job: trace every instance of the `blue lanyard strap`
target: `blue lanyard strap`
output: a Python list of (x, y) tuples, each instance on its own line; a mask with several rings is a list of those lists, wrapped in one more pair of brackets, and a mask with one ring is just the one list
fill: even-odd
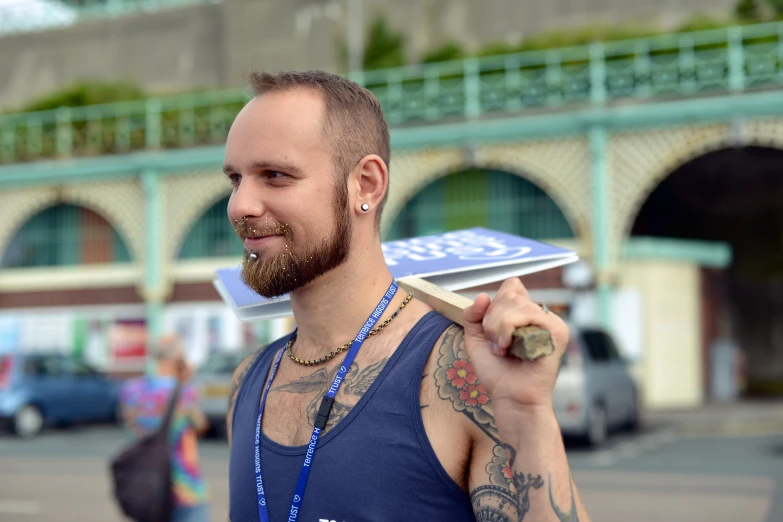
[[(293, 522), (297, 521), (312, 463), (320, 436), (326, 425), (336, 395), (358, 352), (369, 333), (385, 311), (398, 289), (397, 281), (393, 281), (378, 305), (367, 320), (355, 338), (329, 389), (323, 398), (316, 416), (314, 427), (306, 452), (304, 461), (297, 484), (287, 520)], [(262, 477), (260, 453), (261, 424), (266, 401), (271, 385), (279, 366), (285, 347), (282, 347), (278, 353), (274, 361), (267, 384), (260, 402), (254, 441), (254, 465), (258, 503), (259, 516), (260, 522), (270, 522)]]

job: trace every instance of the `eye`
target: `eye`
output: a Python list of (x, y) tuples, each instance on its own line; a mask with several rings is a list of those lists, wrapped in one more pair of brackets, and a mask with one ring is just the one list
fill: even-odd
[(239, 184), (241, 180), (241, 175), (239, 174), (233, 173), (235, 174), (228, 174), (226, 175), (231, 184), (235, 186)]
[(285, 173), (278, 171), (268, 171), (267, 173), (267, 177), (271, 179), (279, 179), (285, 177), (286, 175)]

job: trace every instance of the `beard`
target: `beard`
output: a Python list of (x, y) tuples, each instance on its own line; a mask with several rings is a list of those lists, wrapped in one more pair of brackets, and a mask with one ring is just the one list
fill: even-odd
[[(294, 233), (288, 225), (274, 222), (255, 225), (251, 222), (243, 221), (236, 225), (235, 229), (240, 238), (279, 235), (284, 236), (286, 244), (283, 253), (273, 254), (245, 251), (241, 271), (241, 278), (246, 285), (263, 297), (272, 298), (284, 295), (306, 286), (322, 275), (338, 267), (347, 259), (350, 249), (352, 226), (348, 204), (347, 188), (342, 190), (338, 188), (333, 202), (335, 222), (333, 234), (320, 242), (297, 248)], [(256, 254), (256, 259), (249, 258), (251, 253)]]

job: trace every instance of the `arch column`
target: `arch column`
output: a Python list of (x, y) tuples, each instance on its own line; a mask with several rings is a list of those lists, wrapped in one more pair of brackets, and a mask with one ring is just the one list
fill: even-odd
[(164, 279), (163, 236), (161, 229), (163, 211), (161, 194), (162, 184), (158, 173), (152, 169), (146, 169), (141, 173), (141, 178), (144, 195), (145, 236), (146, 240), (143, 293), (145, 301), (148, 338), (147, 361), (147, 372), (155, 372), (155, 360), (151, 350), (162, 334), (162, 319), (167, 285)]
[(607, 139), (607, 132), (605, 128), (600, 126), (595, 126), (589, 130), (591, 162), (592, 200), (592, 256), (595, 273), (595, 280), (598, 299), (598, 316), (599, 322), (603, 327), (608, 329), (611, 325), (612, 313), (612, 304), (611, 300), (612, 290), (610, 271), (611, 262), (609, 241), (611, 214), (607, 206), (609, 188), (606, 161)]

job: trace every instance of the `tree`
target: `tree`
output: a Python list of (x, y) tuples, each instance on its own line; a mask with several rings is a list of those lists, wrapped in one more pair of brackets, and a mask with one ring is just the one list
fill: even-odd
[(379, 16), (375, 18), (370, 28), (364, 55), (364, 69), (366, 70), (401, 66), (405, 64), (404, 47), (404, 37), (402, 33), (393, 31), (388, 25), (385, 19)]
[(759, 0), (739, 0), (735, 8), (735, 15), (741, 20), (757, 20), (760, 16), (760, 9)]
[(783, 0), (766, 0), (767, 4), (772, 8), (775, 13), (776, 16), (782, 16), (783, 14)]
[(422, 59), (422, 63), (431, 63), (463, 59), (466, 55), (460, 44), (455, 42), (450, 42), (426, 54)]

